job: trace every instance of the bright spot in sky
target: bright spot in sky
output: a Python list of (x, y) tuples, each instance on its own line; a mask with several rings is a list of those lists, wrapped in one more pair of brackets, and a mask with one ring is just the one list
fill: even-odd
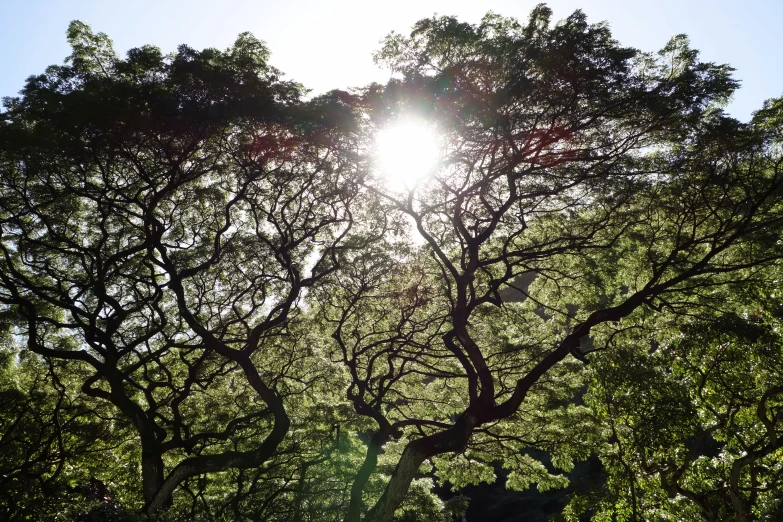
[(393, 124), (378, 133), (376, 137), (376, 158), (382, 172), (389, 181), (400, 182), (410, 189), (419, 181), (434, 171), (441, 157), (441, 146), (434, 130), (424, 122), (417, 120), (404, 120)]

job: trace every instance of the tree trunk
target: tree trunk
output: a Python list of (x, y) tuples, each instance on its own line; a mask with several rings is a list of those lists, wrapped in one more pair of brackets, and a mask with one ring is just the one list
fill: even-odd
[[(164, 472), (162, 459), (159, 454), (146, 448), (142, 448), (141, 468), (142, 480), (143, 496), (145, 504), (150, 503), (155, 497), (164, 481)], [(165, 507), (168, 502), (163, 501), (160, 507)]]
[(363, 491), (372, 473), (375, 469), (377, 465), (377, 457), (383, 445), (388, 439), (388, 437), (383, 438), (379, 431), (369, 441), (364, 462), (355, 477), (351, 488), (349, 509), (346, 517), (345, 522), (359, 522), (361, 518), (361, 514), (363, 505)]
[(475, 407), (469, 407), (456, 421), (451, 428), (412, 441), (407, 444), (391, 478), (382, 496), (365, 518), (363, 522), (388, 522), (392, 520), (394, 513), (404, 498), (412, 481), (421, 465), (426, 459), (439, 454), (461, 451), (465, 448), (474, 429), (479, 423), (479, 417), (474, 413)]
[(302, 506), (305, 494), (306, 484), (306, 474), (310, 464), (302, 464), (300, 468), (300, 473), (295, 494), (294, 509), (294, 515), (293, 522), (302, 522), (303, 518)]
[(389, 482), (382, 496), (371, 511), (365, 516), (364, 522), (387, 522), (391, 521), (397, 508), (407, 493), (411, 482), (421, 465), (428, 456), (417, 444), (422, 438), (407, 445)]
[(748, 508), (745, 500), (742, 494), (739, 484), (741, 474), (746, 465), (753, 462), (752, 455), (748, 455), (737, 460), (733, 464), (729, 479), (729, 489), (730, 498), (735, 512), (736, 522), (752, 522), (755, 518)]

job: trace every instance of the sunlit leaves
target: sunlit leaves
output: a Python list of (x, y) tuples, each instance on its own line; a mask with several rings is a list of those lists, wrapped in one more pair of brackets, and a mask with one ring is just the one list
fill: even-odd
[[(448, 507), (432, 493), (436, 483), (458, 488), (492, 480), (504, 467), (509, 490), (565, 488), (578, 462), (599, 454), (607, 473), (606, 485), (572, 501), (568, 518), (593, 507), (599, 520), (679, 519), (773, 517), (781, 478), (780, 297), (777, 293), (783, 219), (779, 100), (772, 100), (746, 125), (727, 117), (718, 109), (737, 85), (727, 66), (701, 62), (685, 37), (677, 36), (657, 55), (619, 46), (606, 23), (590, 24), (581, 10), (552, 25), (550, 8), (537, 6), (525, 24), (491, 13), (474, 26), (446, 16), (419, 21), (408, 36), (391, 34), (376, 57), (400, 75), (386, 85), (304, 99), (304, 87), (281, 79), (262, 41), (243, 33), (229, 50), (181, 48), (166, 56), (150, 45), (117, 57), (108, 38), (75, 21), (68, 32), (73, 52), (67, 63), (30, 79), (21, 98), (8, 101), (0, 123), (0, 311), (4, 343), (28, 347), (7, 359), (2, 383), (14, 408), (1, 419), (27, 441), (42, 436), (33, 476), (44, 483), (57, 473), (69, 484), (96, 472), (120, 489), (128, 507), (166, 510), (185, 519), (278, 520), (444, 520), (465, 511), (464, 501)], [(373, 175), (372, 138), (388, 123), (415, 114), (442, 134), (442, 167), (414, 191), (392, 189)], [(73, 421), (86, 406), (100, 418), (51, 431), (48, 419)], [(85, 444), (110, 451), (112, 466), (96, 465)], [(22, 462), (23, 445), (12, 443), (10, 462)], [(25, 379), (46, 385), (37, 393)]]

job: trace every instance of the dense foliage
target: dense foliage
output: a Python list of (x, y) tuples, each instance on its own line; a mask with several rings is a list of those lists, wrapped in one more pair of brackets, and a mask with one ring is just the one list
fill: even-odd
[[(780, 336), (783, 302), (778, 290), (783, 252), (783, 101), (770, 99), (748, 124), (729, 118), (720, 109), (737, 86), (728, 66), (702, 62), (683, 35), (675, 37), (656, 55), (621, 47), (604, 24), (589, 24), (581, 11), (555, 24), (547, 7), (540, 4), (525, 24), (490, 13), (476, 26), (446, 16), (421, 20), (408, 35), (390, 34), (375, 57), (395, 73), (390, 83), (313, 97), (270, 65), (264, 44), (245, 33), (227, 50), (180, 48), (169, 56), (148, 45), (117, 57), (108, 38), (75, 21), (67, 32), (73, 51), (65, 63), (29, 79), (20, 97), (6, 99), (0, 118), (0, 380), (0, 518), (11, 520), (137, 520), (450, 521), (470, 512), (470, 498), (453, 493), (503, 477), (509, 490), (566, 490), (559, 516), (574, 520), (773, 520), (783, 514), (783, 343)], [(388, 124), (410, 117), (426, 120), (442, 135), (442, 158), (431, 175), (406, 188), (383, 177), (373, 155), (373, 137)], [(602, 470), (590, 484), (570, 488), (585, 460)]]

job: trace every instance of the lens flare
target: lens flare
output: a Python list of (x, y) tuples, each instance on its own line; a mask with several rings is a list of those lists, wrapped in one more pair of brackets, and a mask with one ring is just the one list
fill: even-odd
[(434, 130), (424, 122), (413, 120), (405, 120), (393, 124), (378, 133), (376, 137), (376, 157), (380, 170), (389, 181), (401, 183), (409, 189), (428, 175), (432, 174), (439, 164), (441, 157), (441, 145)]

